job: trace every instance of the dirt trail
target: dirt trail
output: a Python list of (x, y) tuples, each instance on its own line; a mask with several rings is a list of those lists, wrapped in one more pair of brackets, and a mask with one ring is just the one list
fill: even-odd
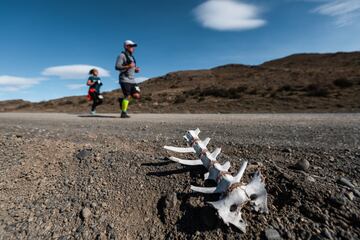
[[(102, 114), (96, 117), (72, 114), (0, 113), (0, 239), (238, 239), (240, 235), (244, 239), (267, 238), (265, 230), (274, 229), (285, 239), (322, 239), (326, 238), (355, 239), (360, 237), (360, 198), (349, 188), (338, 182), (340, 177), (346, 177), (358, 190), (360, 183), (360, 114), (159, 114), (137, 114), (126, 120), (112, 114)], [(264, 164), (269, 196), (269, 215), (258, 215), (245, 206), (244, 218), (249, 225), (245, 235), (233, 227), (228, 227), (218, 218), (216, 212), (205, 203), (218, 197), (191, 193), (190, 184), (205, 185), (201, 176), (205, 169), (184, 167), (166, 160), (172, 154), (162, 149), (164, 145), (185, 145), (181, 137), (187, 129), (201, 128), (201, 137), (212, 137), (209, 148), (222, 147), (220, 162), (231, 161), (232, 165), (231, 172), (239, 170), (240, 159), (248, 159), (251, 165)], [(296, 162), (305, 159), (310, 162), (310, 167), (306, 172), (291, 168)], [(250, 167), (245, 175), (247, 181), (254, 171)]]

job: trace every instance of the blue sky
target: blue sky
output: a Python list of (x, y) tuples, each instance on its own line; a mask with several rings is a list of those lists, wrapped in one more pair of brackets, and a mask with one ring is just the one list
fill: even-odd
[(1, 0), (0, 5), (0, 100), (11, 99), (24, 99), (34, 101), (46, 100), (66, 96), (85, 94), (87, 90), (85, 84), (88, 70), (93, 66), (99, 67), (104, 84), (102, 91), (106, 91), (118, 88), (118, 73), (113, 69), (116, 56), (121, 52), (124, 39), (131, 39), (139, 44), (135, 54), (142, 71), (138, 75), (139, 80), (162, 75), (172, 71), (192, 69), (202, 69), (230, 63), (259, 64), (265, 61), (295, 53), (316, 52), (358, 51), (360, 47), (360, 0), (171, 0), (134, 0), (126, 2), (122, 0), (64, 0), (60, 1), (38, 0)]

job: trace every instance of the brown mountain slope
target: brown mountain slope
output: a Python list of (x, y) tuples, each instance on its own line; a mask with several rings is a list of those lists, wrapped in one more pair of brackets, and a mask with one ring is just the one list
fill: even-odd
[[(298, 54), (275, 60), (256, 66), (249, 66), (237, 64), (233, 64), (217, 67), (207, 70), (182, 71), (170, 73), (164, 76), (154, 78), (140, 84), (143, 96), (140, 102), (130, 107), (131, 112), (197, 112), (201, 113), (208, 112), (284, 112), (360, 112), (360, 51), (350, 53), (318, 54)], [(78, 97), (69, 97), (38, 103), (0, 104), (0, 111), (32, 111), (77, 112), (89, 111), (89, 104), (84, 96)], [(117, 99), (120, 94), (120, 90), (104, 93), (105, 102), (103, 106), (98, 107), (98, 112), (119, 112)]]

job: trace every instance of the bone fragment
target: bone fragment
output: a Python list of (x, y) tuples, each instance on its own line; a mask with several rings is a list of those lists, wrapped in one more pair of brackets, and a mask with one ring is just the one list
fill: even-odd
[(178, 147), (168, 146), (164, 146), (165, 149), (171, 151), (181, 153), (195, 153), (195, 150), (191, 147), (183, 148), (185, 147)]

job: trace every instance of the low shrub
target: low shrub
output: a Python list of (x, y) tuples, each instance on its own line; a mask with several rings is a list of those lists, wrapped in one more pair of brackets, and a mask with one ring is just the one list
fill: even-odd
[(177, 95), (174, 101), (175, 104), (185, 103), (186, 101), (186, 97), (182, 95), (178, 95), (178, 97)]
[(309, 85), (308, 85), (306, 89), (307, 89), (307, 94), (308, 96), (319, 97), (324, 97), (328, 96), (329, 93), (327, 89), (323, 87), (318, 84), (311, 84)]
[(253, 89), (249, 91), (249, 94), (252, 95), (256, 95), (257, 93), (257, 89)]
[(353, 83), (349, 80), (345, 78), (341, 78), (334, 80), (333, 83), (335, 86), (342, 88), (347, 88), (353, 86)]
[(287, 84), (288, 85), (285, 85), (279, 88), (278, 91), (292, 91), (293, 90), (292, 86)]
[(84, 104), (88, 102), (88, 100), (84, 98), (82, 99), (80, 99), (78, 103), (79, 104)]

